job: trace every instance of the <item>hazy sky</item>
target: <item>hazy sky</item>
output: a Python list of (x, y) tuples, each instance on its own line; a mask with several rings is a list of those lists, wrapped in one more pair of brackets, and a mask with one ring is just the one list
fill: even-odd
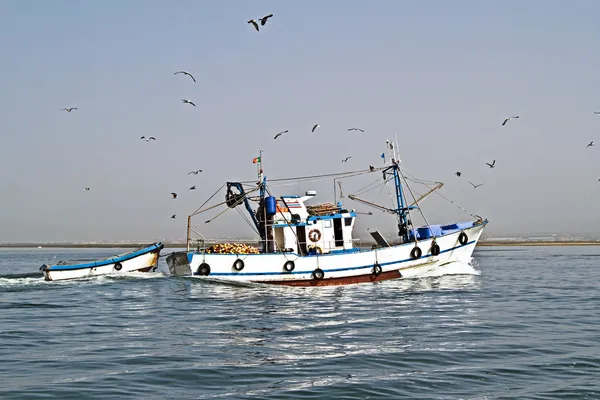
[[(444, 181), (443, 193), (470, 211), (489, 218), (488, 233), (540, 231), (600, 233), (600, 114), (600, 53), (596, 47), (600, 32), (600, 1), (299, 1), (42, 1), (0, 1), (0, 185), (2, 196), (0, 212), (0, 241), (61, 241), (173, 239), (185, 237), (186, 216), (227, 180), (253, 180), (256, 171), (251, 159), (264, 149), (265, 171), (272, 178), (351, 170), (380, 164), (386, 139), (398, 135), (403, 168), (424, 179)], [(234, 210), (208, 225), (200, 215), (197, 226), (209, 237), (250, 233)], [(422, 204), (430, 223), (471, 219), (447, 203), (433, 197)], [(319, 192), (314, 202), (332, 200), (332, 183), (287, 186), (276, 194), (301, 194), (309, 188)], [(370, 227), (393, 233), (395, 221), (378, 211), (358, 224), (359, 237)], [(245, 21), (271, 13), (275, 15), (258, 33)], [(193, 73), (197, 81), (173, 73), (181, 68)], [(347, 200), (345, 206), (369, 212), (365, 207)], [(521, 116), (501, 127), (503, 118), (512, 115)], [(287, 129), (290, 133), (273, 141), (275, 133)], [(158, 138), (149, 144), (139, 139), (143, 135)], [(77, 112), (58, 112), (62, 107), (78, 107)], [(201, 168), (205, 172), (194, 177), (186, 173)], [(193, 100), (198, 107), (182, 104), (182, 98)], [(496, 169), (489, 169), (484, 163), (496, 159)], [(316, 122), (322, 126), (314, 134), (309, 131)], [(172, 190), (181, 194), (178, 200), (170, 200)], [(485, 184), (474, 190), (467, 181)], [(353, 125), (367, 132), (347, 132)], [(584, 148), (593, 139), (599, 146)], [(350, 183), (343, 191), (353, 193)]]

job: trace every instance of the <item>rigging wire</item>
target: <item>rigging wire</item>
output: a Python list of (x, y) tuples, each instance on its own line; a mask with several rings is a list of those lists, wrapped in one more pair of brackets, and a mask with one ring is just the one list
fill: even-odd
[[(481, 217), (470, 212), (447, 197), (442, 194), (439, 190), (432, 192), (439, 195), (446, 200), (452, 204), (466, 213), (477, 219), (482, 219)], [(403, 172), (408, 174), (412, 176), (413, 178), (419, 180), (416, 176), (405, 170), (402, 170)], [(421, 180), (420, 184), (421, 183), (427, 187), (427, 188), (432, 189), (428, 184), (422, 182)]]

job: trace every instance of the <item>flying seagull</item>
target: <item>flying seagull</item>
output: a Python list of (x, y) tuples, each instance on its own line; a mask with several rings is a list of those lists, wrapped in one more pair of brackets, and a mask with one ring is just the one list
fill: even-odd
[(155, 137), (151, 137), (145, 138), (147, 137), (143, 136), (139, 138), (141, 139), (145, 139), (148, 143), (151, 140), (156, 140)]
[(600, 112), (594, 112), (594, 114), (599, 115), (600, 115)]
[(348, 131), (357, 131), (364, 132), (364, 130), (359, 128), (349, 128)]
[(172, 192), (171, 194), (171, 198), (173, 199), (177, 199), (178, 196), (177, 193)]
[(90, 189), (91, 188), (87, 187), (83, 189), (86, 191), (89, 191)]
[(288, 132), (288, 130), (287, 130), (280, 132), (275, 135), (274, 139), (276, 139), (280, 136)]
[(586, 148), (589, 147), (593, 147), (594, 145), (594, 141), (591, 141), (586, 147)]
[(508, 117), (503, 121), (502, 126), (504, 126), (509, 120), (513, 119), (517, 119), (520, 117), (518, 116), (511, 116), (513, 117)]
[(486, 162), (486, 166), (487, 164), (490, 168), (494, 168), (495, 166), (495, 164), (496, 160), (493, 160), (493, 162), (491, 164)]
[(197, 175), (199, 174), (197, 173), (204, 172), (200, 169), (198, 170), (189, 172), (188, 175), (192, 174)]
[(458, 171), (458, 172), (455, 173), (456, 176), (460, 177), (462, 173)]
[(313, 132), (314, 132), (316, 128), (321, 127), (319, 126), (321, 125), (317, 124), (313, 126), (312, 131)]
[[(260, 22), (261, 26), (264, 26), (268, 20), (269, 18), (273, 17), (273, 14), (270, 14), (258, 19)], [(247, 22), (252, 24), (255, 28), (258, 32), (259, 31), (259, 27), (257, 21), (254, 19), (252, 19), (248, 21)]]
[(346, 162), (352, 157), (350, 156), (346, 157), (346, 158), (342, 160), (342, 162)]
[(169, 218), (174, 219), (176, 218), (176, 214), (174, 214)]
[(193, 186), (188, 189), (190, 190), (195, 190), (196, 188), (196, 186)]
[(475, 185), (475, 183), (474, 185), (471, 181), (467, 181), (475, 188), (476, 188), (483, 185), (483, 183)]
[(185, 105), (185, 103), (190, 104), (195, 107), (197, 106), (191, 101), (186, 99), (181, 99), (181, 100)]
[(78, 110), (78, 108), (74, 107), (70, 107), (72, 108), (63, 108), (58, 111), (64, 111), (62, 110), (69, 112), (73, 111), (74, 110)]
[(192, 74), (186, 71), (182, 70), (174, 73), (175, 74), (183, 74), (189, 76), (196, 84), (196, 81)]

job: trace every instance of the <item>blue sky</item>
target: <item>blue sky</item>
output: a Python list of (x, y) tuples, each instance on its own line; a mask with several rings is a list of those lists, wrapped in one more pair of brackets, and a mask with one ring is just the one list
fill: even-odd
[[(38, 1), (0, 2), (0, 49), (2, 56), (0, 111), (0, 185), (3, 197), (0, 212), (0, 241), (62, 241), (171, 239), (185, 237), (185, 217), (227, 180), (255, 178), (251, 160), (263, 148), (267, 175), (273, 178), (360, 169), (379, 163), (385, 140), (398, 136), (403, 167), (423, 179), (444, 181), (443, 193), (472, 212), (490, 218), (489, 233), (540, 231), (599, 233), (600, 147), (584, 148), (591, 139), (600, 142), (600, 95), (599, 54), (594, 45), (599, 36), (600, 3), (592, 1), (418, 1), (314, 1), (292, 2), (260, 1), (100, 1)], [(233, 212), (218, 223), (199, 226), (209, 237), (250, 233)], [(422, 205), (431, 222), (470, 218), (446, 203), (432, 198)], [(394, 220), (378, 212), (357, 225), (359, 237), (369, 227), (394, 232)], [(318, 201), (331, 201), (331, 183), (286, 188), (285, 194), (301, 194), (308, 189), (319, 190)], [(275, 15), (258, 33), (245, 21), (270, 13)], [(174, 73), (182, 68), (193, 73), (198, 83)], [(501, 128), (502, 119), (509, 115), (521, 115)], [(274, 134), (287, 128), (291, 133), (273, 141)], [(496, 158), (498, 167), (490, 171), (484, 164)], [(150, 144), (138, 139), (142, 135), (158, 138)], [(200, 168), (205, 173), (190, 177), (186, 172)], [(353, 126), (364, 128), (365, 134), (346, 131)], [(182, 97), (194, 101), (197, 107), (181, 104)], [(57, 111), (64, 107), (79, 107), (71, 113)], [(309, 130), (316, 122), (322, 127), (313, 134)], [(170, 200), (172, 190), (181, 194), (178, 200)], [(474, 190), (467, 181), (485, 184)], [(363, 208), (346, 200), (348, 208)], [(339, 160), (352, 155), (347, 165)]]

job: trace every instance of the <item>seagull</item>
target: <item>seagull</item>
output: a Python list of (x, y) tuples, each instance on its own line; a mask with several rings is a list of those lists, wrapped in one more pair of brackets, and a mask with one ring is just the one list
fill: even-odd
[(455, 175), (459, 177), (460, 177), (462, 173), (460, 172), (456, 172)]
[(261, 26), (264, 26), (268, 20), (269, 18), (273, 17), (273, 14), (270, 14), (265, 16), (261, 18), (260, 17)]
[(198, 170), (189, 172), (188, 175), (192, 174), (197, 175), (199, 174), (197, 173), (204, 172), (200, 169)]
[(342, 162), (346, 162), (352, 157), (350, 156), (346, 157), (343, 161), (342, 159)]
[(286, 131), (279, 132), (279, 133), (275, 135), (274, 139), (276, 139), (280, 136), (288, 132), (288, 130), (284, 130)]
[(497, 161), (493, 160), (494, 161), (490, 164), (491, 163), (486, 163), (490, 168), (494, 168), (495, 166), (495, 162)]
[(83, 189), (86, 191), (89, 191), (90, 189), (91, 188), (87, 187)]
[(321, 125), (317, 124), (313, 126), (312, 131), (313, 132), (314, 132), (316, 128), (321, 127), (319, 126)]
[(172, 192), (171, 194), (171, 198), (173, 199), (177, 199), (178, 196), (177, 193)]
[(467, 181), (475, 188), (476, 188), (483, 185), (483, 183), (475, 185), (475, 183), (474, 185), (471, 181)]
[(169, 218), (174, 219), (176, 218), (176, 214), (174, 214)]
[(349, 128), (348, 131), (357, 131), (364, 132), (364, 130), (359, 128)]
[(64, 111), (62, 110), (69, 112), (73, 111), (74, 110), (78, 110), (78, 108), (74, 107), (70, 107), (72, 108), (63, 108), (58, 111)]
[(151, 140), (156, 140), (155, 137), (151, 137), (145, 138), (147, 137), (143, 136), (139, 138), (141, 139), (145, 139), (148, 143)]
[(174, 73), (175, 74), (183, 74), (189, 76), (196, 84), (196, 81), (192, 74), (186, 71), (182, 70)]
[(594, 114), (599, 115), (600, 115), (600, 112), (594, 112)]
[(195, 107), (197, 106), (191, 101), (186, 99), (181, 99), (181, 100), (185, 105), (185, 103), (190, 104)]
[(589, 147), (593, 147), (594, 145), (594, 141), (591, 141), (586, 147), (586, 148)]
[(188, 189), (190, 190), (195, 190), (196, 188), (196, 186), (193, 186)]
[(509, 117), (507, 118), (503, 121), (502, 126), (504, 126), (509, 120), (513, 119), (517, 119), (520, 117), (518, 116), (511, 116), (513, 117)]
[[(264, 26), (268, 20), (269, 18), (273, 17), (273, 14), (270, 14), (258, 19), (260, 22), (261, 26)], [(258, 32), (259, 31), (259, 27), (257, 21), (254, 19), (252, 19), (248, 21), (247, 22), (252, 24), (255, 28)]]

